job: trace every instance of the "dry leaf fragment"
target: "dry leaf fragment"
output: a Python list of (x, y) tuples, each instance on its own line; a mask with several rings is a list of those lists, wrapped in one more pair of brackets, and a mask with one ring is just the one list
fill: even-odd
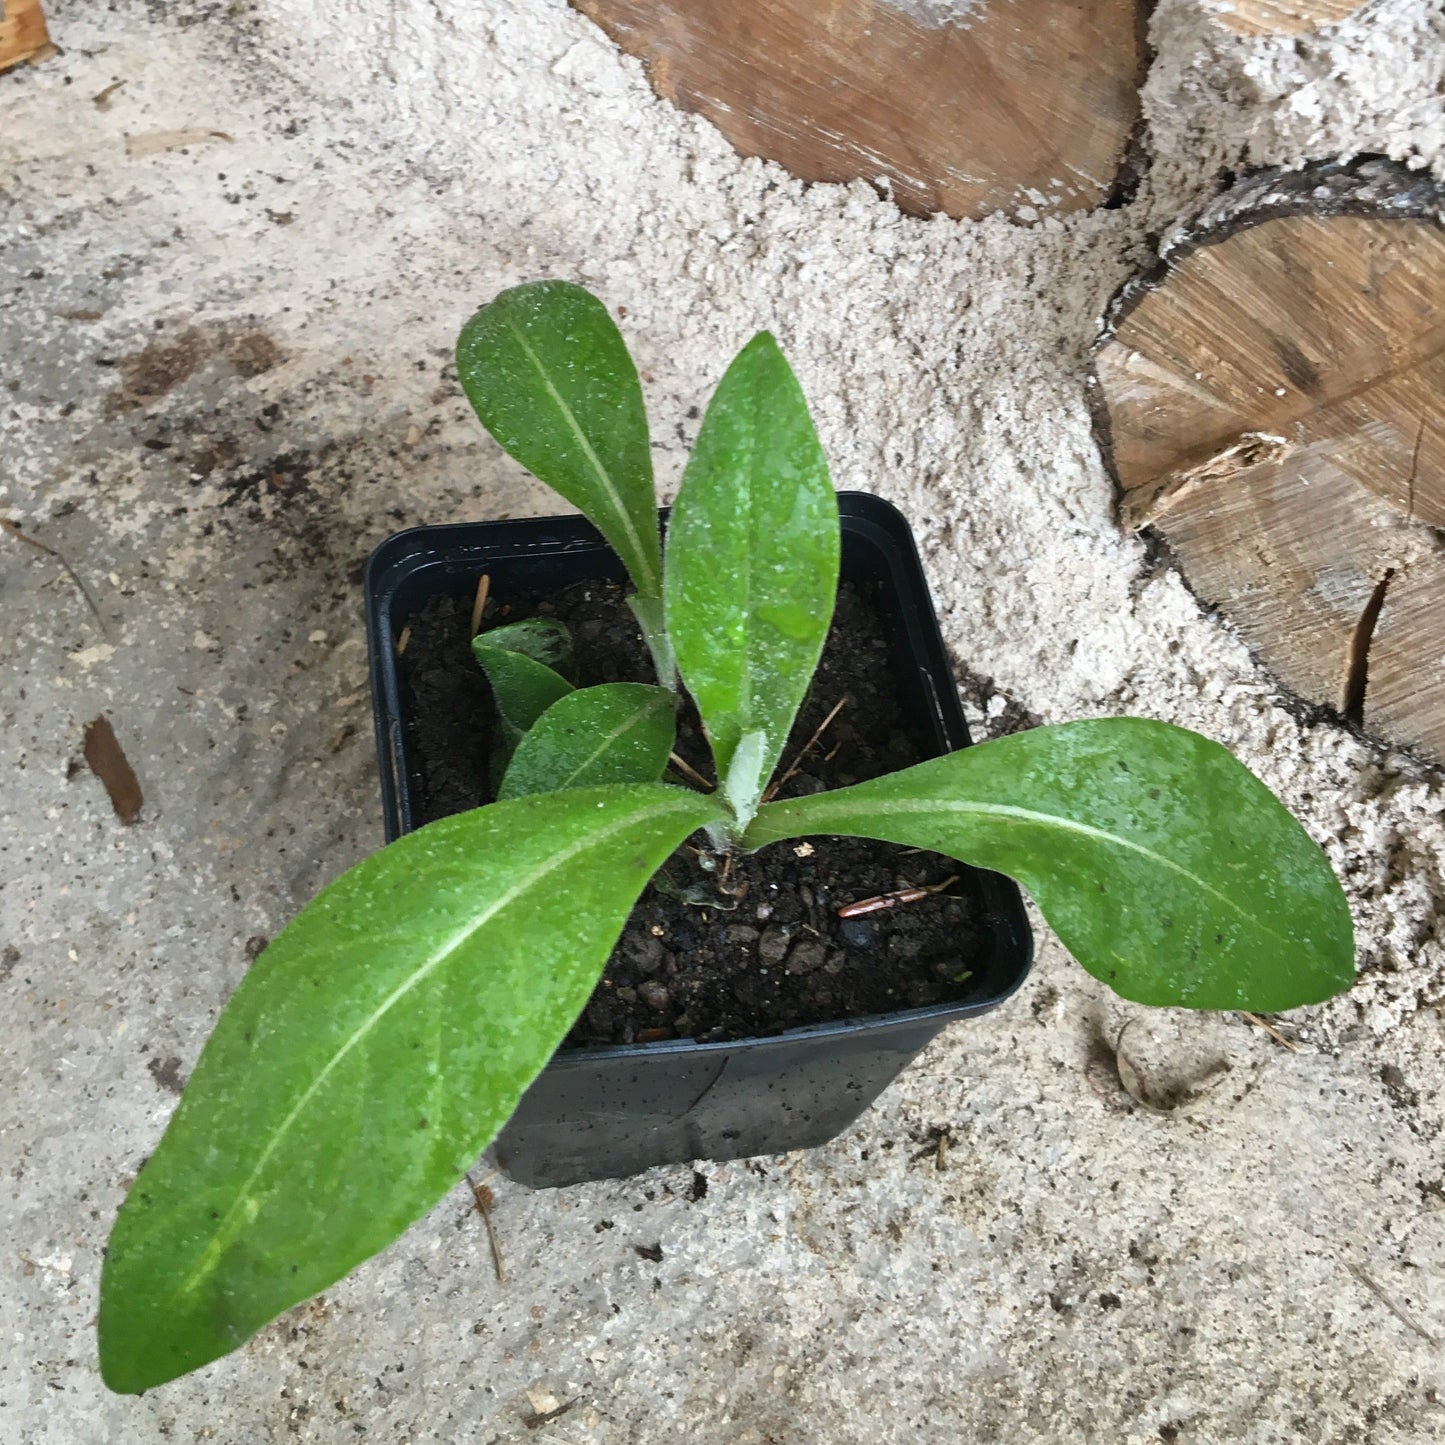
[(222, 131), (209, 129), (177, 129), (126, 137), (125, 148), (127, 157), (136, 158), (210, 142), (216, 140), (231, 142), (234, 137)]
[(484, 1183), (479, 1183), (468, 1173), (465, 1178), (473, 1194), (476, 1210), (481, 1215), (487, 1233), (498, 1283), (506, 1284), (507, 1278), (498, 1235), (491, 1216), (491, 1211), (495, 1201), (494, 1192)]
[(85, 726), (83, 756), (91, 771), (104, 784), (116, 814), (122, 824), (130, 825), (136, 822), (143, 805), (143, 794), (138, 780), (119, 743), (109, 720), (103, 714)]

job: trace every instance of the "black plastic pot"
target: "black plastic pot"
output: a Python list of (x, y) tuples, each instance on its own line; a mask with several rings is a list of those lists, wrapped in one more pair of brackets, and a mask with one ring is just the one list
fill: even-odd
[[(1033, 944), (1017, 887), (999, 875), (964, 868), (960, 886), (972, 890), (982, 908), (984, 946), (959, 962), (970, 972), (967, 995), (949, 1004), (799, 1028), (764, 1038), (715, 1043), (682, 1040), (559, 1052), (531, 1087), (494, 1146), (499, 1164), (512, 1178), (536, 1188), (631, 1175), (654, 1165), (701, 1159), (726, 1159), (817, 1146), (845, 1130), (946, 1024), (988, 1012), (1017, 989), (1031, 966)], [(392, 536), (370, 558), (366, 581), (371, 678), (388, 841), (412, 829), (420, 780), (407, 749), (407, 700), (397, 671), (395, 641), (412, 613), (441, 592), (470, 599), (482, 571), (490, 573), (494, 595), (517, 589), (552, 591), (584, 579), (623, 580), (622, 565), (592, 526), (579, 516), (417, 528)], [(874, 588), (898, 665), (902, 700), (941, 754), (970, 743), (948, 662), (908, 524), (892, 505), (867, 494), (840, 493), (843, 576)]]

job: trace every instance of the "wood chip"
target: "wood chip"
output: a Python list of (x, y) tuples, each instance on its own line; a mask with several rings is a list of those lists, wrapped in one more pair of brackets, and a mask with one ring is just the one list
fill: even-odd
[(1300, 34), (1339, 22), (1362, 7), (1364, 0), (1216, 0), (1212, 7), (1215, 19), (1226, 28), (1247, 36)]
[(222, 131), (207, 129), (177, 129), (125, 137), (125, 152), (128, 157), (137, 158), (217, 141), (232, 142), (234, 137)]
[(470, 622), (470, 636), (475, 637), (480, 631), (484, 612), (489, 592), (490, 582), (489, 574), (484, 573), (479, 578), (474, 599)]
[(92, 103), (101, 111), (109, 110), (111, 105), (111, 98), (128, 83), (123, 77), (107, 86), (92, 97)]
[(115, 812), (122, 825), (132, 825), (137, 821), (143, 805), (143, 794), (138, 780), (119, 743), (109, 720), (103, 714), (86, 725), (84, 736), (84, 758), (91, 771), (105, 786)]

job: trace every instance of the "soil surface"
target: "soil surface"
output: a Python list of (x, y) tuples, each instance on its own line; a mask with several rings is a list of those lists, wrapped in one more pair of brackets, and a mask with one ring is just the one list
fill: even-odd
[[(780, 1029), (954, 1000), (967, 994), (977, 905), (952, 860), (871, 840), (824, 837), (775, 844), (754, 854), (714, 859), (700, 833), (677, 851), (640, 897), (590, 1003), (566, 1041), (572, 1047), (690, 1037), (707, 1041), (766, 1035)], [(884, 629), (866, 594), (845, 584), (815, 680), (785, 749), (779, 797), (796, 797), (865, 780), (921, 761), (930, 751), (901, 708)], [(492, 743), (490, 689), (469, 648), (470, 606), (463, 600), (440, 596), (413, 615), (403, 665), (411, 702), (410, 739), (420, 765), (419, 823), (491, 801), (486, 763)], [(574, 640), (577, 685), (656, 679), (620, 586), (586, 581), (551, 596), (489, 600), (483, 628), (533, 615), (554, 615), (568, 624)], [(711, 756), (690, 702), (680, 717), (676, 753), (711, 783)], [(893, 891), (949, 885), (912, 902), (840, 919), (838, 908)], [(818, 730), (841, 699), (844, 705), (815, 739)]]

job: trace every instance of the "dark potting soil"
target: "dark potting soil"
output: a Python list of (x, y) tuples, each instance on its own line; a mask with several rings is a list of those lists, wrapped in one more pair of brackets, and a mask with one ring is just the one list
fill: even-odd
[[(779, 843), (732, 859), (724, 878), (700, 833), (675, 853), (635, 906), (595, 993), (563, 1046), (578, 1047), (687, 1037), (707, 1041), (767, 1035), (786, 1028), (956, 1000), (967, 991), (967, 962), (977, 948), (976, 904), (951, 885), (912, 902), (840, 919), (838, 908), (899, 890), (935, 887), (959, 871), (952, 860), (871, 840), (825, 837)], [(783, 770), (796, 767), (776, 795), (791, 798), (840, 787), (907, 767), (927, 755), (896, 699), (896, 679), (882, 624), (865, 594), (845, 583), (818, 671), (783, 755)], [(491, 801), (487, 762), (492, 744), (490, 688), (469, 647), (470, 603), (441, 596), (412, 616), (402, 663), (411, 703), (410, 742), (420, 762), (419, 825)], [(572, 630), (578, 686), (614, 681), (655, 681), (647, 653), (619, 585), (588, 581), (547, 597), (489, 598), (483, 628), (535, 615), (557, 616)], [(688, 703), (680, 719), (676, 753), (710, 782), (714, 771), (695, 711)], [(807, 747), (840, 698), (844, 706)]]

